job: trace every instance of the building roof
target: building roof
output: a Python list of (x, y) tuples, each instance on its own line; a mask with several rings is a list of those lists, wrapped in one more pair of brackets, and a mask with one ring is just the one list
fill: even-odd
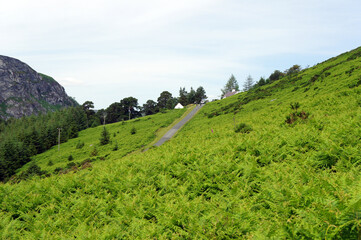
[(178, 103), (175, 107), (175, 109), (179, 109), (184, 108), (182, 104)]
[(238, 93), (238, 91), (231, 91), (233, 92), (229, 92), (224, 95), (223, 98), (226, 98), (234, 95)]

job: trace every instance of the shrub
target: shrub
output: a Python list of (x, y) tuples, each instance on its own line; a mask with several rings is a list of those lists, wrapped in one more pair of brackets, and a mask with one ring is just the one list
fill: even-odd
[(37, 164), (33, 163), (32, 163), (26, 171), (26, 173), (28, 176), (35, 175), (39, 175), (39, 176), (45, 173), (45, 172), (41, 170), (41, 169)]
[(98, 154), (98, 152), (95, 146), (94, 149), (91, 151), (90, 156), (92, 157), (93, 156), (97, 156)]
[(297, 111), (300, 106), (299, 102), (294, 102), (296, 103), (291, 103), (290, 105), (291, 109)]
[(50, 166), (54, 165), (52, 161), (53, 160), (49, 160), (47, 165)]
[(105, 145), (109, 143), (110, 141), (110, 137), (109, 133), (104, 126), (102, 133), (101, 134), (100, 143), (101, 145)]
[(118, 143), (116, 141), (112, 150), (115, 151), (119, 150), (118, 149)]
[(76, 146), (76, 149), (80, 149), (84, 147), (84, 142), (80, 141), (79, 140)]
[(134, 126), (130, 131), (130, 132), (132, 135), (136, 134), (136, 128)]
[(54, 173), (57, 174), (64, 169), (60, 167), (58, 167), (54, 169)]
[(77, 165), (73, 162), (70, 163), (68, 163), (66, 167), (69, 168), (71, 168)]
[(248, 125), (244, 123), (241, 123), (235, 126), (235, 130), (233, 130), (237, 133), (248, 133), (252, 131), (253, 129)]
[(71, 155), (69, 155), (68, 160), (70, 161), (74, 160), (73, 156)]

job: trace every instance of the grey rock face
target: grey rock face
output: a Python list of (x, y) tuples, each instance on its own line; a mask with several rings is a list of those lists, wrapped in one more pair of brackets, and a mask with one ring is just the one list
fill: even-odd
[(19, 118), (25, 116), (42, 113), (64, 107), (77, 105), (76, 101), (69, 97), (62, 86), (50, 77), (38, 73), (26, 64), (16, 59), (0, 55), (0, 118), (7, 119), (11, 117)]

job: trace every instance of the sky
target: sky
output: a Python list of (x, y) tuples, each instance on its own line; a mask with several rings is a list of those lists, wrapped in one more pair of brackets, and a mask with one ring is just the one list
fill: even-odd
[(178, 98), (180, 86), (188, 89), (203, 86), (209, 99), (219, 98), (221, 90), (233, 73), (241, 87), (249, 74), (256, 82), (262, 77), (267, 78), (275, 69), (283, 71), (295, 64), (304, 68), (318, 63), (360, 46), (361, 34), (361, 0), (251, 0), (183, 0), (179, 1), (159, 0), (0, 0), (0, 54), (16, 58), (26, 63), (38, 72), (51, 76), (63, 86), (68, 94), (73, 97), (81, 104), (88, 100), (93, 101), (96, 109), (105, 108), (111, 104), (129, 96), (135, 97), (141, 105), (149, 99), (156, 101), (162, 91), (168, 91)]

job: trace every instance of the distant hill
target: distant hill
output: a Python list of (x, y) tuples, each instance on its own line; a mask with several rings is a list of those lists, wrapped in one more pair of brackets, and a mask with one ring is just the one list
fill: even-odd
[(31, 115), (55, 110), (64, 107), (78, 105), (76, 101), (67, 95), (63, 87), (51, 77), (38, 73), (25, 63), (13, 58), (0, 55), (0, 118), (7, 119), (11, 117), (18, 118)]

